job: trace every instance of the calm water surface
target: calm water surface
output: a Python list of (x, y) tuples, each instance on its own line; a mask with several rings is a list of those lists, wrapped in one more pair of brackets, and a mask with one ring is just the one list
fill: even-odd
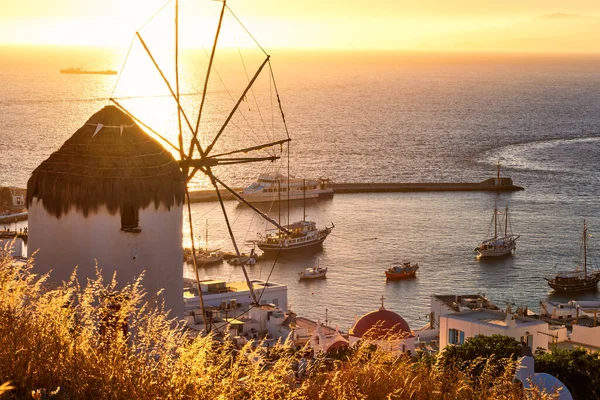
[[(310, 318), (328, 319), (346, 331), (357, 316), (376, 308), (383, 294), (386, 306), (404, 316), (414, 328), (424, 323), (431, 294), (482, 292), (502, 307), (507, 303), (537, 308), (540, 300), (554, 297), (542, 277), (571, 266), (578, 260), (580, 236), (584, 218), (590, 227), (592, 260), (600, 225), (600, 58), (491, 55), (338, 54), (318, 55), (285, 53), (273, 63), (292, 138), (291, 169), (296, 176), (327, 176), (339, 182), (479, 181), (494, 175), (496, 162), (502, 162), (503, 172), (526, 190), (513, 193), (397, 193), (336, 195), (332, 200), (306, 204), (308, 217), (323, 225), (336, 224), (322, 251), (304, 258), (290, 257), (251, 266), (251, 277), (288, 284), (291, 309)], [(0, 184), (24, 187), (32, 170), (62, 144), (94, 112), (107, 103), (117, 78), (109, 76), (61, 76), (57, 70), (81, 63), (87, 52), (56, 52), (52, 55), (0, 49)], [(521, 235), (515, 256), (487, 262), (477, 260), (473, 248), (488, 235), (494, 204), (510, 206), (513, 233)], [(218, 204), (208, 203), (192, 205), (195, 234), (204, 236), (207, 219), (209, 247), (231, 248)], [(266, 226), (249, 208), (230, 200), (226, 204), (239, 244), (255, 238)], [(277, 164), (216, 169), (216, 173), (232, 186), (245, 186), (260, 172), (276, 169)], [(386, 283), (383, 271), (393, 260), (409, 260), (420, 263), (420, 274), (415, 280)], [(330, 269), (326, 281), (298, 282), (297, 273), (317, 261)], [(241, 269), (225, 264), (201, 271), (210, 278), (242, 279)], [(119, 68), (119, 54), (99, 52), (94, 55), (100, 68)], [(302, 219), (302, 203), (290, 207), (290, 220)], [(191, 186), (207, 187), (207, 182), (199, 178)], [(184, 245), (189, 245), (189, 233), (186, 228)], [(277, 219), (277, 210), (264, 209)], [(598, 297), (589, 293), (582, 298)]]

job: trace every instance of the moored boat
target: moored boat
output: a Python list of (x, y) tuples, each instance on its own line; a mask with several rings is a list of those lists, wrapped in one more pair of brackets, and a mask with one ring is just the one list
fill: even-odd
[(289, 231), (287, 232), (277, 229), (269, 230), (265, 235), (259, 234), (259, 238), (255, 244), (265, 253), (282, 251), (287, 252), (292, 250), (316, 248), (322, 245), (324, 241), (331, 232), (335, 225), (333, 224), (329, 227), (318, 229), (316, 226), (316, 222), (303, 220), (284, 227)]
[[(199, 267), (213, 265), (220, 263), (224, 260), (224, 253), (218, 250), (208, 250), (208, 220), (206, 220), (205, 231), (205, 248), (196, 250), (195, 258), (196, 266)], [(187, 258), (187, 262), (191, 264), (193, 263), (190, 253)]]
[[(199, 250), (195, 256), (196, 266), (200, 267), (218, 264), (223, 262), (223, 258), (222, 254), (218, 251), (214, 251), (207, 254), (200, 251)], [(194, 263), (190, 256), (187, 261), (189, 263)]]
[(419, 267), (418, 263), (403, 262), (405, 263), (395, 263), (391, 264), (389, 268), (385, 271), (386, 279), (391, 280), (399, 280), (411, 278), (415, 278)]
[(583, 268), (577, 268), (571, 271), (558, 271), (553, 278), (544, 278), (552, 289), (559, 292), (575, 292), (597, 290), (597, 285), (600, 280), (600, 271), (588, 271), (587, 264), (587, 227), (584, 220), (583, 235), (582, 240)]
[(334, 193), (330, 180), (326, 178), (308, 179), (288, 177), (278, 173), (260, 174), (257, 180), (243, 190), (240, 194), (244, 200), (253, 203), (294, 200), (327, 198), (332, 197)]
[[(335, 225), (333, 224), (329, 227), (318, 229), (315, 221), (306, 221), (306, 198), (303, 196), (303, 220), (289, 225), (268, 230), (265, 235), (258, 234), (259, 239), (254, 242), (265, 254), (270, 253), (288, 252), (299, 249), (308, 250), (320, 247), (331, 232)], [(306, 194), (306, 185), (303, 185), (301, 192)]]
[(495, 206), (492, 223), (494, 224), (494, 236), (480, 243), (475, 249), (479, 254), (479, 258), (488, 257), (498, 257), (511, 254), (516, 248), (516, 241), (521, 235), (517, 235), (509, 234), (509, 218), (508, 207), (505, 208), (504, 217), (504, 236), (498, 237), (498, 217), (500, 214)]
[(327, 268), (328, 267), (322, 268), (320, 264), (319, 260), (316, 267), (307, 268), (303, 271), (299, 272), (299, 279), (311, 279), (326, 278)]

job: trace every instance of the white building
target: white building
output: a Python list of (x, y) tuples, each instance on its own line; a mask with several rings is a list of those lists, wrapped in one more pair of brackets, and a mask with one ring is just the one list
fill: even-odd
[(310, 338), (309, 343), (312, 350), (316, 353), (322, 352), (325, 353), (338, 349), (344, 348), (349, 346), (349, 342), (340, 332), (337, 327), (333, 333), (331, 333), (331, 328), (323, 326), (318, 320), (316, 326)]
[(520, 342), (525, 342), (534, 352), (538, 347), (548, 351), (548, 344), (551, 339), (547, 323), (540, 320), (492, 310), (482, 309), (478, 309), (440, 316), (440, 331), (439, 348), (441, 352), (448, 344), (463, 344), (467, 339), (480, 335), (490, 336), (496, 334), (511, 337)]
[[(235, 318), (249, 311), (253, 301), (251, 292), (246, 281), (227, 282), (220, 280), (205, 280), (200, 282), (203, 295), (203, 302), (209, 318), (216, 320), (221, 319)], [(271, 304), (285, 312), (288, 305), (287, 286), (281, 284), (256, 280), (251, 281), (255, 294), (260, 300), (261, 305)], [(184, 294), (184, 312), (189, 325), (202, 325), (194, 328), (200, 330), (204, 329), (203, 324), (202, 311), (195, 282), (190, 280)]]
[(553, 324), (551, 331), (553, 344), (562, 349), (570, 349), (578, 347), (583, 347), (594, 352), (600, 350), (600, 301), (572, 301), (564, 303), (545, 301), (541, 303), (541, 316)]
[(421, 328), (414, 331), (414, 334), (417, 336), (419, 343), (423, 344), (427, 342), (433, 343), (439, 340), (440, 330), (440, 316), (442, 316), (459, 312), (480, 308), (495, 310), (500, 310), (497, 306), (481, 294), (449, 295), (434, 295), (430, 296), (430, 307), (429, 322)]
[[(158, 302), (164, 299), (166, 309), (172, 310), (174, 316), (183, 316), (183, 286), (182, 205), (184, 196), (185, 180), (177, 162), (169, 152), (140, 128), (131, 118), (114, 106), (107, 106), (95, 114), (56, 151), (33, 171), (28, 183), (26, 204), (29, 210), (29, 254), (36, 250), (34, 271), (40, 274), (51, 271), (50, 282), (58, 283), (68, 280), (76, 265), (79, 282), (85, 284), (87, 278), (95, 278), (96, 264), (101, 270), (105, 281), (109, 281), (114, 272), (121, 287), (145, 272), (143, 285), (150, 297)], [(164, 289), (163, 293), (158, 299), (155, 293)]]
[(25, 257), (25, 247), (23, 239), (19, 237), (15, 238), (6, 238), (0, 239), (0, 257), (4, 254), (5, 250), (7, 254), (12, 257)]
[(9, 189), (11, 193), (13, 201), (13, 206), (20, 207), (25, 207), (26, 190), (21, 188), (13, 187), (9, 187)]
[[(200, 283), (203, 295), (204, 304), (207, 310), (229, 310), (241, 313), (249, 310), (250, 306), (253, 302), (251, 292), (246, 281), (227, 282), (222, 280), (202, 280)], [(286, 311), (288, 302), (287, 291), (287, 286), (272, 282), (267, 282), (259, 280), (251, 280), (252, 285), (256, 295), (260, 300), (260, 304), (272, 304)], [(185, 309), (190, 310), (199, 309), (200, 305), (197, 288), (194, 281), (188, 280), (188, 286), (184, 295)]]

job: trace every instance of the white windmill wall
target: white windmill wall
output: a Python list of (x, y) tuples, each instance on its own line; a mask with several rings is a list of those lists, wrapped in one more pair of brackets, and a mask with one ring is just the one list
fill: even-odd
[(112, 215), (103, 207), (86, 217), (72, 208), (69, 212), (58, 218), (47, 213), (41, 202), (35, 197), (29, 209), (29, 237), (28, 246), (29, 254), (36, 250), (34, 272), (45, 273), (51, 270), (50, 281), (58, 283), (68, 280), (75, 267), (78, 266), (78, 280), (84, 286), (86, 279), (95, 277), (96, 259), (105, 281), (110, 280), (115, 270), (120, 287), (132, 281), (144, 271), (143, 285), (149, 296), (154, 296), (159, 290), (164, 289), (165, 309), (172, 310), (170, 315), (174, 317), (183, 317), (183, 260), (182, 237), (182, 206), (172, 206), (169, 211), (162, 205), (156, 210), (153, 204), (139, 212), (140, 233), (128, 233), (121, 231), (121, 218), (119, 213)]

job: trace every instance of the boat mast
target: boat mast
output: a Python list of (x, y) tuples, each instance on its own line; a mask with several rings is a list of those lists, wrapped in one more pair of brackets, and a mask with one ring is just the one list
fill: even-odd
[(288, 225), (291, 224), (290, 217), (290, 142), (288, 142), (288, 160), (287, 158), (288, 166), (287, 164), (288, 170), (288, 202), (287, 206), (288, 210)]
[(504, 237), (506, 237), (508, 236), (507, 232), (508, 224), (508, 206), (506, 206), (505, 211), (505, 222), (504, 233)]
[(584, 222), (583, 237), (584, 257), (584, 277), (587, 277), (587, 229), (585, 219)]
[(494, 238), (497, 238), (497, 214), (498, 216), (497, 207), (495, 203), (494, 214)]
[(498, 160), (497, 165), (497, 179), (496, 184), (499, 185), (500, 185), (500, 163)]
[(306, 209), (305, 205), (306, 201), (306, 183), (304, 178), (303, 180), (303, 221), (306, 221)]

